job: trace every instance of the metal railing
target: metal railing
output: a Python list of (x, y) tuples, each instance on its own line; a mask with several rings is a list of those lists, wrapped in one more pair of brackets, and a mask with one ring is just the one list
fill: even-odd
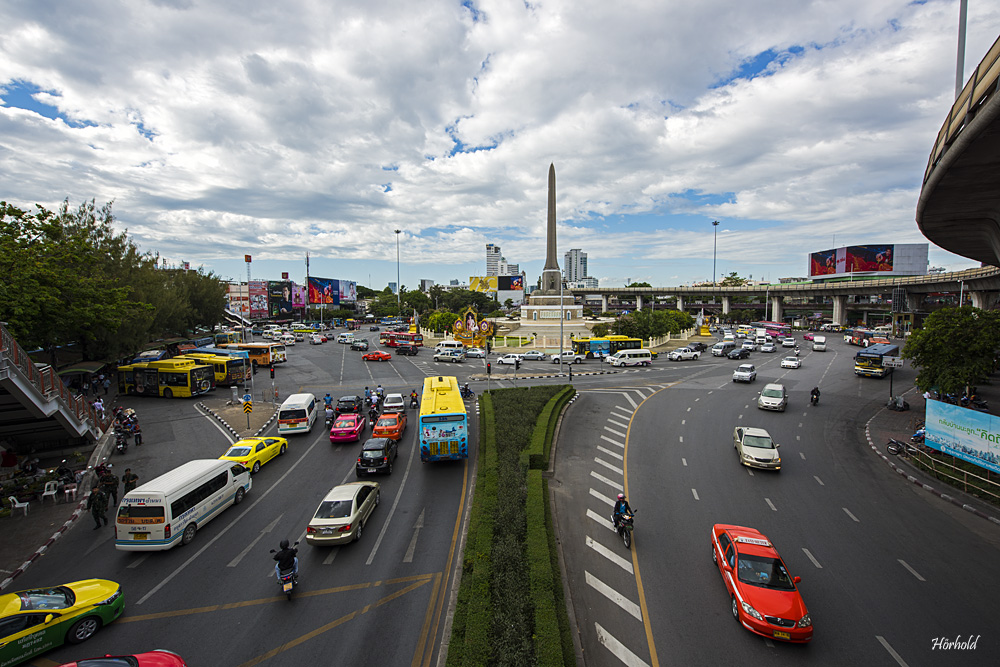
[[(953, 486), (973, 495), (985, 494), (989, 502), (1000, 505), (1000, 483), (991, 479), (989, 470), (985, 470), (986, 477), (959, 467), (944, 458), (955, 460), (950, 456), (925, 447), (917, 447), (917, 453), (911, 459), (914, 464), (938, 478), (943, 478)], [(954, 474), (949, 474), (948, 469)], [(970, 477), (973, 481), (970, 485)]]
[(79, 422), (88, 424), (88, 428), (96, 438), (99, 434), (98, 430), (105, 430), (111, 421), (109, 408), (102, 420), (92, 405), (83, 397), (73, 395), (51, 367), (40, 371), (30, 357), (20, 346), (6, 328), (0, 323), (0, 368), (9, 368), (18, 370), (40, 393), (46, 399), (59, 401), (65, 411), (73, 415)]

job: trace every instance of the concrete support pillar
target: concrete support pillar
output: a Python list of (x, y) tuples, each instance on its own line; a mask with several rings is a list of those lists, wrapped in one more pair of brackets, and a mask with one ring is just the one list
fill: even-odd
[(684, 310), (684, 297), (681, 295), (676, 295), (676, 306), (677, 310), (683, 312)]
[(987, 291), (970, 291), (970, 295), (973, 306), (984, 310), (991, 310), (997, 303), (998, 299), (1000, 299), (1000, 293)]
[(923, 294), (918, 294), (907, 292), (906, 297), (907, 308), (908, 312), (919, 312), (924, 296)]
[(832, 316), (833, 324), (841, 326), (846, 325), (846, 307), (847, 295), (832, 295), (833, 308), (833, 312)]
[(605, 293), (600, 295), (601, 301), (601, 313), (607, 312), (609, 307), (608, 304), (608, 297)]
[(731, 311), (731, 296), (722, 296), (722, 314), (729, 314)]
[(642, 295), (638, 294), (636, 296), (636, 310), (642, 310), (643, 308), (643, 299)]
[(781, 322), (783, 317), (783, 296), (775, 296), (771, 298), (771, 308), (772, 314), (771, 319), (772, 321)]

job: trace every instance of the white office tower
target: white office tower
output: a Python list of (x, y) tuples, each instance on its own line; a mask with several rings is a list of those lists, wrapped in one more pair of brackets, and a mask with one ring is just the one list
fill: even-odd
[(486, 245), (486, 276), (499, 276), (499, 265), (501, 258), (501, 248), (491, 243)]
[(588, 277), (587, 254), (578, 249), (572, 249), (564, 254), (564, 260), (565, 280), (568, 282), (576, 282)]

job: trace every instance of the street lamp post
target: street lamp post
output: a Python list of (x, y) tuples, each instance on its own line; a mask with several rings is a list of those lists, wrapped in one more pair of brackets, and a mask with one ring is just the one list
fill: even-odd
[(716, 283), (716, 267), (717, 245), (717, 228), (720, 222), (716, 220), (712, 222), (714, 235), (713, 246), (713, 288)]
[(399, 235), (401, 232), (400, 228), (393, 231), (396, 236), (397, 264), (397, 313), (398, 317), (402, 317), (401, 306), (400, 270), (399, 257)]

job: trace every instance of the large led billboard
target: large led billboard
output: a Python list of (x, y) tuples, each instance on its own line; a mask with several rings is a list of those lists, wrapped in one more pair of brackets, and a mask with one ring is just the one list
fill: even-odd
[(340, 291), (339, 280), (333, 279), (319, 278), (310, 276), (308, 279), (308, 300), (310, 304), (316, 304), (339, 305), (340, 301)]
[(523, 290), (523, 277), (519, 275), (513, 276), (497, 276), (497, 291), (516, 291)]
[(481, 292), (496, 292), (498, 287), (498, 276), (471, 276), (469, 279), (469, 287), (470, 291)]
[(925, 275), (927, 270), (928, 244), (879, 244), (848, 246), (810, 253), (808, 261), (809, 276), (814, 278), (856, 274)]

